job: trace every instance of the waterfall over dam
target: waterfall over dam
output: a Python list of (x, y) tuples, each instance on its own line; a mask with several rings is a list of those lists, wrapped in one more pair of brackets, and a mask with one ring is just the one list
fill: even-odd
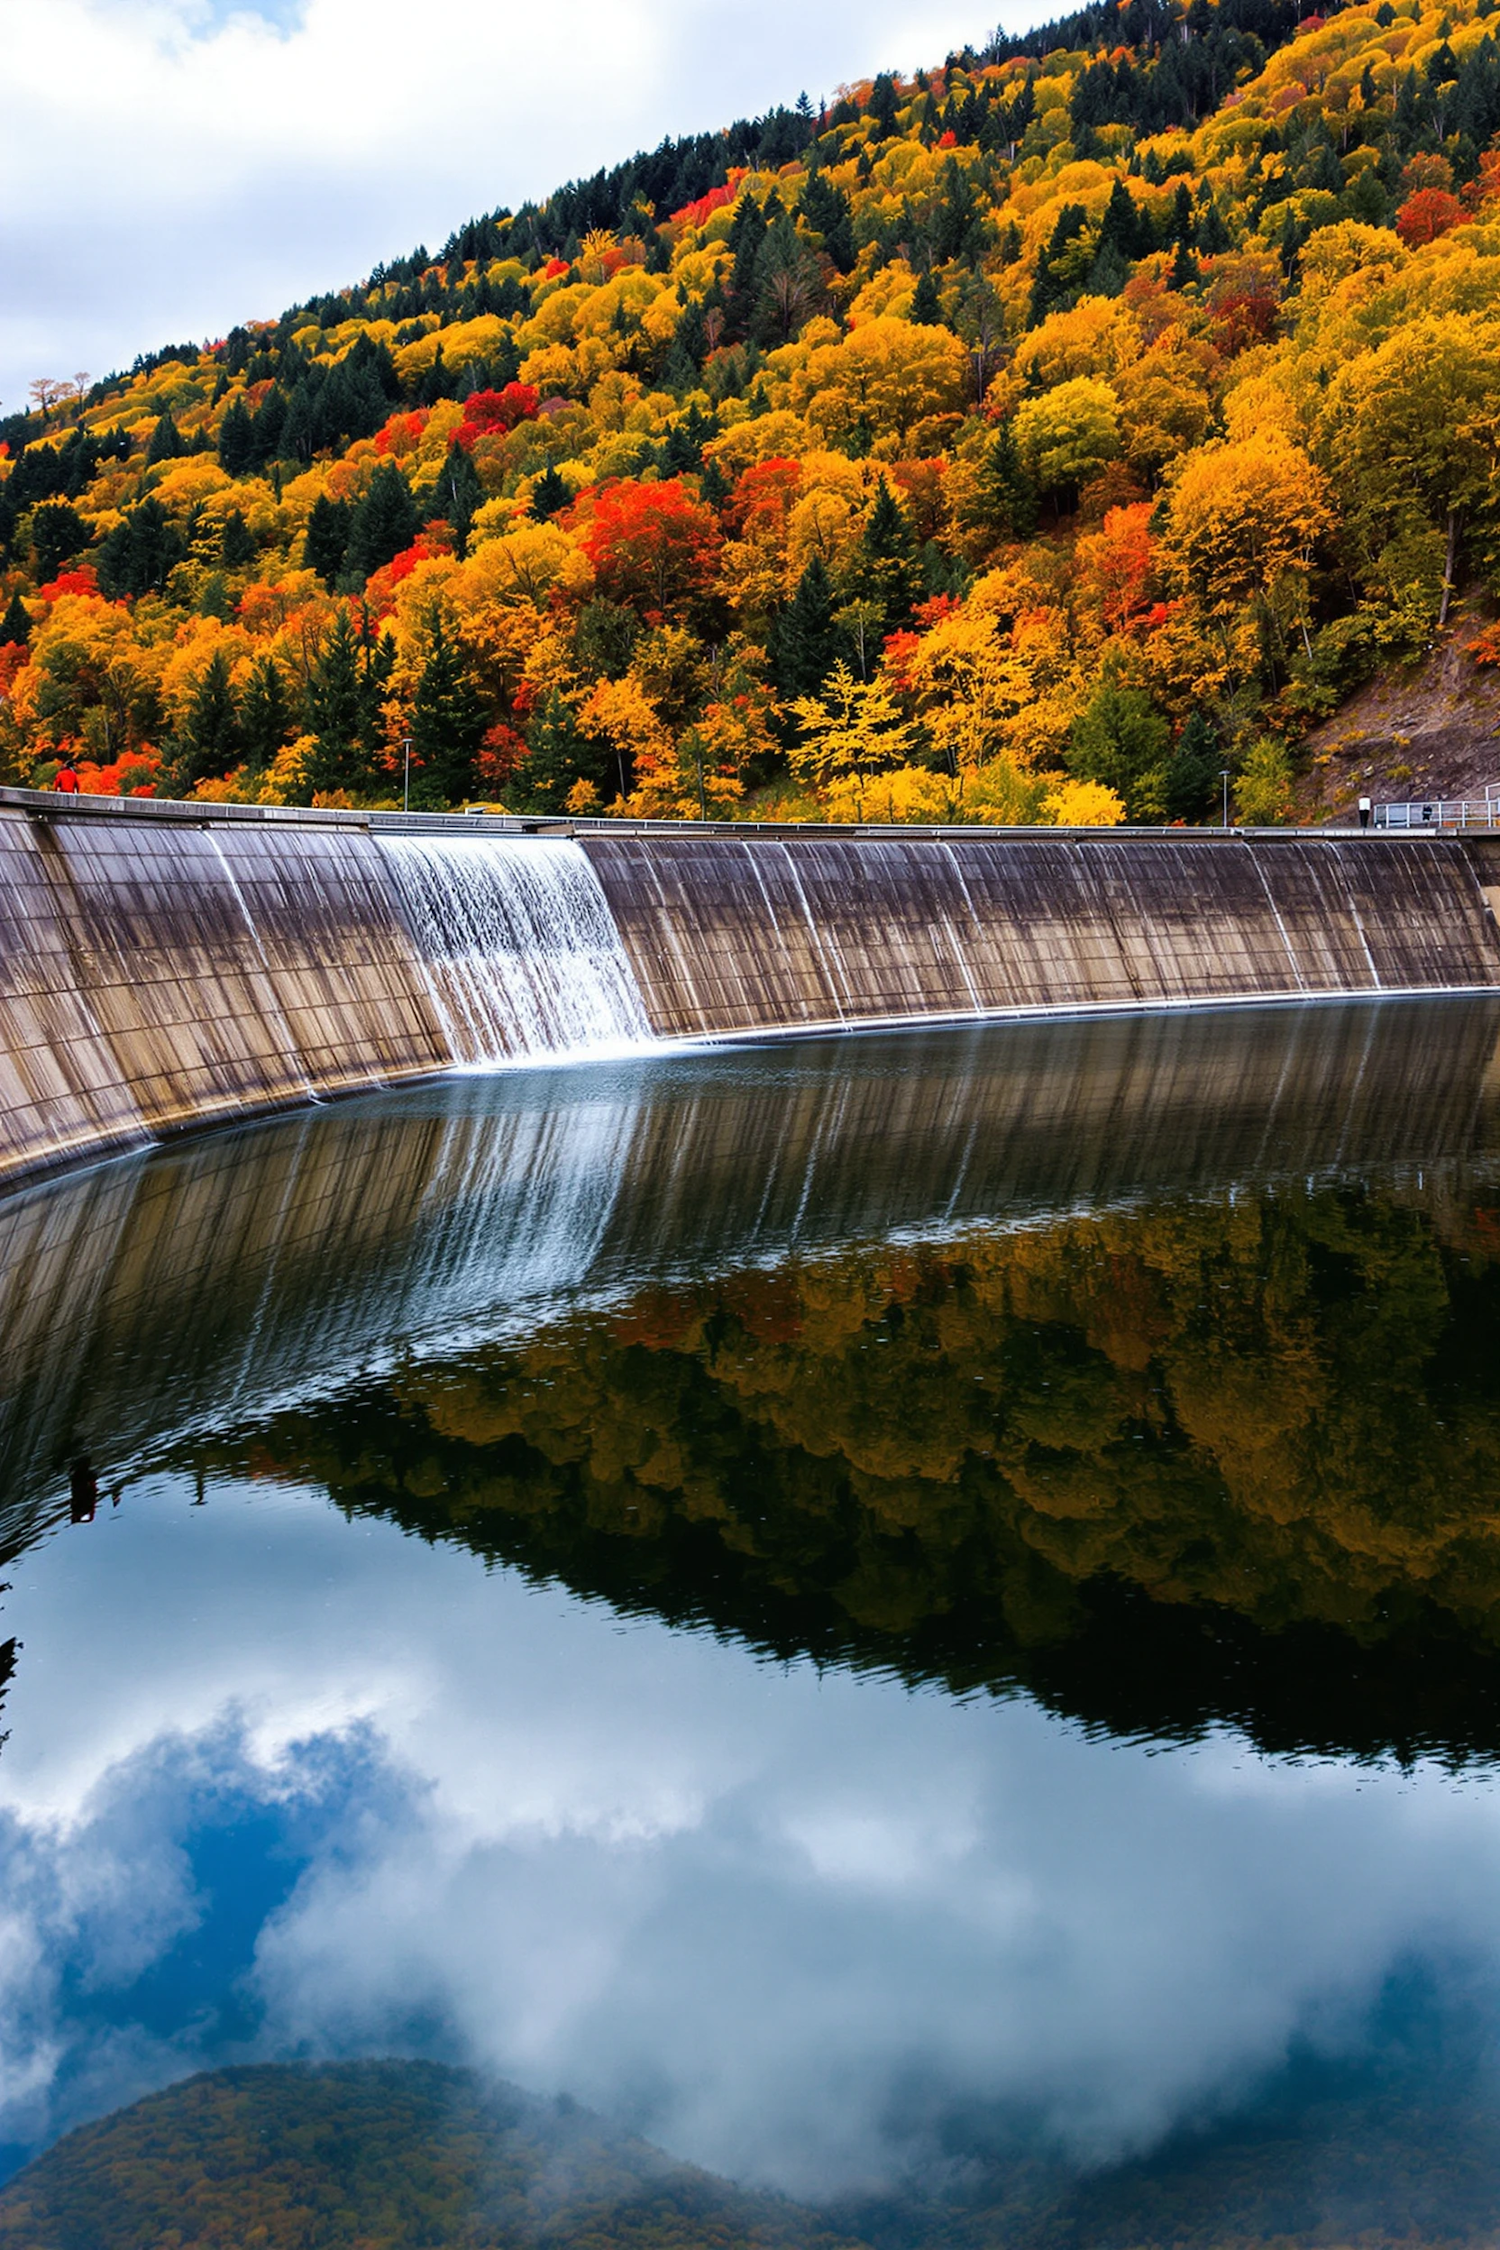
[(612, 827), (534, 837), (464, 820), (85, 799), (0, 790), (0, 1182), (188, 1128), (460, 1068), (645, 1051), (658, 1042), (1010, 1015), (1136, 1010), (1339, 995), (1500, 990), (1500, 837), (1059, 831), (771, 832)]

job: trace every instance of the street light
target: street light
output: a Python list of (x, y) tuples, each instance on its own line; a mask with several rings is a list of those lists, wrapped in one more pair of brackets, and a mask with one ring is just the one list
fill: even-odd
[(1227, 830), (1230, 824), (1229, 817), (1229, 792), (1230, 770), (1221, 768), (1221, 778), (1223, 786), (1223, 827)]
[(412, 738), (408, 736), (403, 739), (404, 766), (403, 789), (403, 811), (409, 811), (410, 761)]

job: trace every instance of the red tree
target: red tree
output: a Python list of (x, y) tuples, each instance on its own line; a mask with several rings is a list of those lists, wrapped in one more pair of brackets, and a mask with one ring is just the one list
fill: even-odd
[(1437, 188), (1422, 188), (1409, 196), (1401, 206), (1396, 219), (1396, 230), (1401, 240), (1409, 247), (1417, 247), (1431, 242), (1467, 219), (1469, 215), (1458, 198), (1448, 191)]
[(498, 390), (476, 390), (464, 403), (464, 421), (455, 434), (457, 442), (469, 449), (483, 435), (508, 433), (522, 421), (536, 417), (540, 403), (540, 393), (534, 386), (515, 381)]
[(599, 591), (606, 597), (636, 608), (648, 622), (659, 623), (686, 608), (712, 581), (722, 538), (714, 515), (677, 479), (656, 483), (622, 480), (602, 487), (589, 497), (587, 520), (580, 523), (581, 542), (593, 566)]

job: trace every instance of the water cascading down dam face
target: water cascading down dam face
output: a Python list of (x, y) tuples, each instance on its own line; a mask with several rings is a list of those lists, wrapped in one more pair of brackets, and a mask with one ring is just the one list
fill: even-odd
[(432, 1000), (455, 1062), (473, 1068), (518, 1059), (568, 1059), (626, 1053), (651, 1044), (652, 1034), (637, 983), (597, 877), (582, 848), (567, 840), (444, 839), (427, 837), (382, 837), (379, 843), (431, 988)]

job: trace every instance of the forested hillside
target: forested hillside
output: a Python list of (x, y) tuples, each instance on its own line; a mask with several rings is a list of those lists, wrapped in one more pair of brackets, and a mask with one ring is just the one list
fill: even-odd
[(1306, 2054), (1267, 2086), (1246, 2117), (1206, 2130), (1180, 2132), (1152, 2155), (1077, 2175), (1052, 2156), (1027, 2155), (988, 2107), (955, 2128), (965, 2157), (939, 2192), (865, 2197), (834, 2214), (743, 2190), (618, 2131), (565, 2097), (547, 2102), (467, 2072), (416, 2061), (243, 2067), (196, 2076), (71, 2133), (0, 2192), (0, 2241), (7, 2250), (996, 2250), (1316, 2250), (1355, 2239), (1367, 2250), (1484, 2250), (1492, 2241), (1497, 2185), (1493, 2102), (1471, 2093), (1472, 2054), (1432, 2070), (1430, 1996), (1407, 1997), (1399, 2025), (1427, 2071), (1332, 2066)]
[(413, 802), (649, 815), (1020, 821), (1194, 820), (1217, 809), (1225, 769), (1244, 819), (1283, 819), (1321, 757), (1347, 797), (1360, 773), (1334, 718), (1350, 695), (1443, 646), (1465, 679), (1500, 656), (1483, 598), (1500, 556), (1500, 23), (1493, 0), (1379, 0), (1297, 20), (1292, 0), (1126, 0), (930, 69), (672, 144), (377, 270), (368, 281), (75, 393), (39, 383), (35, 412), (8, 420), (0, 500), (0, 771), (42, 785), (71, 754), (89, 789), (282, 802), (398, 802), (409, 741)]
[(615, 2129), (568, 2098), (548, 2102), (467, 2072), (413, 2060), (312, 2066), (247, 2067), (200, 2075), (73, 2132), (0, 2192), (0, 2242), (11, 2250), (456, 2250), (549, 2245), (565, 2250), (852, 2250), (814, 2214), (772, 2196), (746, 2194)]

